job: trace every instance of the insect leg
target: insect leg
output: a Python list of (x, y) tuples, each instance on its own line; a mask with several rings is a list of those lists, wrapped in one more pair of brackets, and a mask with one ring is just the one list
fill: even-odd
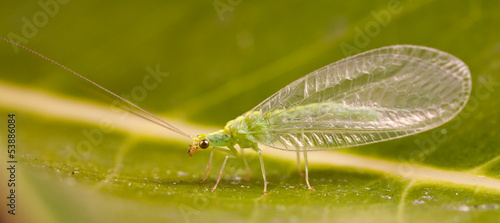
[(314, 187), (311, 187), (309, 182), (308, 173), (308, 164), (307, 153), (307, 149), (305, 148), (303, 149), (304, 155), (305, 171), (305, 178), (307, 185), (309, 189), (314, 190)]
[(200, 180), (200, 183), (204, 182), (207, 178), (209, 174), (211, 166), (213, 155), (215, 148), (216, 147), (212, 148), (211, 152), (210, 153), (209, 159), (207, 167), (206, 175)]
[(226, 155), (222, 165), (221, 168), (218, 178), (215, 185), (211, 188), (212, 193), (216, 188), (220, 180), (224, 169), (228, 158), (234, 158), (235, 156), (231, 154), (227, 154), (229, 155)]
[(250, 178), (250, 169), (248, 164), (244, 153), (244, 149), (243, 148), (239, 148), (241, 149), (241, 155), (243, 159), (247, 172), (246, 180), (248, 181)]
[(304, 175), (301, 169), (300, 157), (300, 153), (298, 149), (296, 152), (297, 158), (297, 163), (299, 175), (302, 177), (304, 177)]
[(267, 194), (267, 185), (268, 183), (266, 179), (265, 169), (263, 159), (261, 150), (256, 145), (251, 147), (258, 153), (260, 160), (261, 167), (262, 173), (264, 184), (264, 189), (263, 193), (266, 194)]

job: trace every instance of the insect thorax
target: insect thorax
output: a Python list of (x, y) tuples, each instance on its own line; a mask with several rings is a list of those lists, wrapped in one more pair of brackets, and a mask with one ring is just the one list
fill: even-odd
[(220, 130), (216, 132), (209, 134), (208, 137), (211, 142), (211, 145), (217, 146), (221, 146), (238, 144), (246, 148), (257, 142), (253, 137), (251, 133), (260, 132), (267, 132), (268, 125), (264, 124), (266, 123), (264, 117), (258, 112), (254, 112), (252, 113), (247, 113), (232, 120), (227, 123), (223, 130)]
[(210, 146), (231, 146), (235, 144), (236, 143), (234, 140), (233, 136), (229, 134), (224, 130), (221, 130), (214, 132), (207, 135), (207, 139), (209, 140), (210, 144)]
[(249, 133), (267, 131), (267, 127), (266, 122), (264, 116), (262, 116), (260, 112), (250, 112), (236, 118), (236, 119), (229, 121), (226, 125), (224, 129), (229, 133), (232, 135), (245, 134)]

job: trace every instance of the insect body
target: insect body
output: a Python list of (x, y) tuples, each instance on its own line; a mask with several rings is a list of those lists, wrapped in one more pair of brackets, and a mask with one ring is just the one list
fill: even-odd
[(282, 150), (294, 151), (297, 155), (297, 162), (301, 175), (300, 152), (304, 155), (305, 180), (309, 189), (313, 189), (309, 183), (308, 172), (307, 152), (321, 150), (358, 146), (398, 138), (432, 129), (445, 123), (453, 118), (463, 109), (471, 93), (471, 81), (470, 72), (465, 63), (450, 54), (427, 47), (408, 45), (399, 45), (384, 47), (366, 52), (344, 59), (321, 68), (291, 83), (246, 113), (227, 123), (224, 129), (212, 133), (202, 134), (192, 137), (174, 126), (68, 68), (28, 48), (0, 36), (0, 39), (25, 49), (63, 68), (132, 106), (134, 110), (125, 108), (131, 112), (192, 140), (188, 150), (189, 157), (199, 150), (211, 150), (206, 174), (201, 183), (208, 177), (214, 150), (219, 149), (228, 151), (221, 168), (216, 184), (212, 187), (212, 191), (216, 189), (225, 167), (227, 160), (239, 156), (234, 145), (239, 145), (248, 174), (249, 169), (242, 149), (250, 148), (258, 153), (264, 182), (264, 193), (267, 193), (267, 183), (263, 159), (259, 144)]
[[(264, 165), (259, 144), (279, 149), (297, 152), (297, 162), (300, 170), (299, 152), (304, 154), (305, 178), (308, 188), (312, 189), (308, 179), (307, 151), (312, 151), (356, 146), (393, 139), (432, 129), (447, 122), (460, 112), (468, 100), (471, 89), (471, 81), (469, 69), (461, 60), (447, 53), (426, 47), (407, 45), (396, 45), (373, 50), (344, 59), (321, 68), (293, 82), (276, 93), (248, 112), (227, 123), (224, 129), (210, 134), (196, 136), (188, 151), (191, 156), (199, 149), (198, 142), (203, 141), (208, 149), (223, 146), (228, 148), (230, 152), (224, 161), (217, 181), (212, 190), (216, 188), (228, 158), (233, 158), (238, 155), (233, 145), (238, 144), (240, 148), (251, 148), (259, 154), (264, 182), (264, 193), (266, 193), (266, 181)], [(211, 153), (207, 172), (208, 176), (212, 157)]]
[[(207, 135), (199, 135), (193, 139), (194, 143), (189, 146), (188, 153), (191, 157), (198, 149), (206, 149), (212, 146), (212, 153), (214, 147), (223, 146), (229, 148), (230, 154), (226, 156), (221, 172), (222, 173), (227, 159), (237, 157), (237, 152), (233, 145), (238, 144), (240, 148), (252, 148), (259, 154), (264, 180), (266, 182), (264, 166), (262, 160), (261, 150), (258, 147), (258, 142), (273, 143), (271, 137), (275, 132), (270, 131), (272, 125), (277, 125), (282, 126), (289, 125), (292, 129), (309, 118), (314, 118), (317, 120), (323, 120), (327, 122), (333, 118), (346, 121), (351, 120), (367, 121), (374, 120), (378, 117), (378, 113), (372, 110), (346, 107), (340, 104), (330, 103), (313, 103), (303, 106), (299, 106), (286, 110), (277, 110), (268, 114), (263, 114), (257, 111), (247, 113), (233, 120), (228, 122), (224, 129)], [(317, 143), (315, 147), (326, 146)], [(309, 188), (312, 189), (308, 181), (306, 181)], [(207, 167), (207, 175), (208, 175), (210, 167)], [(211, 163), (212, 154), (211, 153), (209, 164)], [(266, 193), (266, 183), (263, 191)], [(294, 148), (300, 148), (297, 144)], [(212, 189), (216, 189), (217, 183)], [(219, 183), (220, 175), (217, 181)]]

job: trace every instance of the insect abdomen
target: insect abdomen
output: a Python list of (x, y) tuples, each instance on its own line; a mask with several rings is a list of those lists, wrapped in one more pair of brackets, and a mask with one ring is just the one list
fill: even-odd
[(283, 124), (291, 122), (296, 122), (298, 121), (305, 122), (309, 121), (334, 120), (341, 122), (342, 120), (359, 121), (373, 121), (378, 119), (380, 115), (378, 111), (368, 108), (363, 108), (346, 106), (342, 104), (325, 102), (327, 103), (314, 103), (302, 106), (298, 106), (287, 110), (278, 110), (266, 115), (272, 124)]

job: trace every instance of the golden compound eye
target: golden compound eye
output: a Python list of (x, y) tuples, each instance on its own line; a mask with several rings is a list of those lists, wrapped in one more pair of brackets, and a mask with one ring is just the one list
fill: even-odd
[(209, 141), (206, 139), (204, 139), (199, 142), (199, 147), (203, 149), (205, 149), (209, 147)]

